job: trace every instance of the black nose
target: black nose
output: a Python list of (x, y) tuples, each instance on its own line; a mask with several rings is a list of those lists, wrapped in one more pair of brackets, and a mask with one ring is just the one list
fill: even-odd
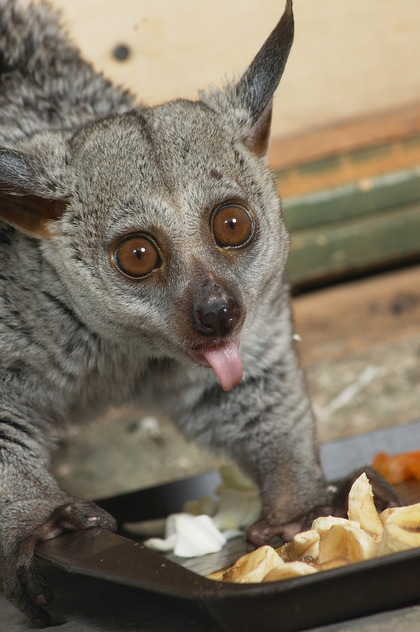
[(194, 330), (198, 333), (206, 336), (221, 337), (228, 335), (233, 330), (239, 319), (240, 311), (238, 304), (233, 298), (226, 296), (212, 297), (205, 301), (201, 301), (196, 303), (193, 308), (192, 319), (192, 323)]

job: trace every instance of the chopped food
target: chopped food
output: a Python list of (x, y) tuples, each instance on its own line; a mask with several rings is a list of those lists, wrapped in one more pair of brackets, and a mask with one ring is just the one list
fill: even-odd
[(320, 540), (318, 557), (314, 561), (314, 565), (322, 566), (330, 563), (337, 559), (342, 560), (346, 563), (356, 562), (375, 557), (376, 553), (376, 544), (369, 534), (362, 530), (358, 524), (349, 520), (347, 524), (340, 524), (332, 525), (330, 529), (324, 533)]
[(172, 552), (179, 557), (191, 558), (217, 552), (221, 550), (229, 539), (242, 534), (240, 530), (228, 529), (221, 531), (210, 516), (204, 514), (195, 516), (187, 513), (169, 514), (166, 521), (164, 538), (154, 537), (145, 540), (144, 543), (147, 547), (157, 551), (165, 553)]
[(354, 483), (348, 496), (348, 519), (329, 516), (317, 518), (313, 522), (310, 530), (297, 534), (291, 541), (276, 549), (266, 545), (242, 557), (230, 566), (207, 575), (209, 579), (231, 582), (263, 582), (283, 579), (316, 572), (420, 546), (420, 503), (408, 506), (387, 509), (378, 515), (374, 502), (371, 486), (364, 472)]
[(284, 565), (283, 561), (271, 546), (265, 545), (239, 558), (234, 564), (223, 570), (222, 581), (237, 582), (241, 583), (258, 582), (263, 581), (263, 579), (271, 570)]
[(154, 535), (143, 543), (150, 548), (165, 553), (171, 552), (180, 557), (192, 557), (199, 556), (220, 551), (229, 539), (242, 535), (247, 527), (258, 519), (261, 509), (261, 505), (258, 491), (250, 481), (235, 465), (221, 467), (222, 482), (215, 491), (215, 496), (206, 494), (199, 500), (187, 501), (184, 505), (182, 513), (169, 515), (166, 520), (124, 524), (125, 529), (135, 535)]
[(385, 452), (380, 452), (374, 457), (373, 464), (373, 468), (385, 478), (390, 484), (394, 485), (410, 479), (420, 480), (420, 451), (414, 451), (412, 452), (407, 452), (394, 455), (390, 455)]
[(295, 535), (292, 541), (283, 545), (281, 557), (286, 562), (290, 562), (302, 559), (310, 558), (315, 559), (318, 557), (319, 551), (320, 533), (313, 529), (302, 532)]
[(348, 496), (348, 516), (349, 520), (354, 521), (360, 525), (361, 529), (370, 535), (375, 542), (381, 541), (383, 531), (383, 525), (380, 519), (374, 503), (372, 488), (366, 476), (361, 476), (353, 483)]
[(283, 565), (275, 567), (266, 574), (263, 581), (274, 581), (316, 573), (316, 569), (310, 564), (305, 562), (299, 561), (293, 561), (295, 562), (284, 563)]

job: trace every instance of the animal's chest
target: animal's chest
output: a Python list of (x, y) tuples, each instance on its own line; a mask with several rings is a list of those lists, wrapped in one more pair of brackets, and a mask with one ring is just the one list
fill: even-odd
[(132, 355), (118, 357), (103, 355), (94, 370), (82, 371), (77, 384), (70, 385), (66, 395), (68, 402), (68, 412), (71, 421), (76, 422), (84, 418), (96, 416), (109, 407), (118, 407), (133, 403), (146, 410), (156, 410), (171, 412), (184, 397), (189, 388), (188, 372), (176, 363), (169, 360), (149, 361), (142, 359), (134, 351)]

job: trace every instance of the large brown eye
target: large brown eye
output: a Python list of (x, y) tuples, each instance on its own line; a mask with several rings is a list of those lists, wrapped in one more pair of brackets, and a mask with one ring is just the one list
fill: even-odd
[(134, 278), (139, 278), (147, 276), (161, 265), (161, 260), (157, 246), (149, 237), (142, 235), (132, 235), (122, 240), (115, 249), (113, 258), (116, 265), (125, 275)]
[(237, 248), (246, 244), (252, 237), (254, 230), (254, 222), (250, 212), (242, 205), (233, 202), (224, 204), (216, 209), (212, 216), (212, 231), (217, 244), (222, 247), (231, 248)]

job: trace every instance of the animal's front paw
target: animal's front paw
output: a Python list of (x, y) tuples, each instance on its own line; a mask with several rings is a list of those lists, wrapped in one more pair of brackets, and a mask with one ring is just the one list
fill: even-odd
[(329, 505), (320, 505), (301, 515), (290, 521), (283, 523), (270, 516), (264, 516), (248, 528), (247, 533), (247, 540), (256, 547), (267, 544), (276, 536), (280, 537), (284, 542), (290, 541), (297, 533), (309, 529), (314, 519), (321, 516), (329, 515), (333, 513), (333, 507)]
[(369, 467), (364, 467), (355, 471), (338, 485), (331, 488), (327, 495), (326, 504), (315, 506), (289, 521), (283, 523), (277, 514), (265, 514), (257, 522), (250, 526), (247, 532), (247, 540), (256, 547), (269, 543), (273, 537), (278, 536), (285, 541), (290, 541), (297, 533), (310, 529), (313, 520), (321, 516), (331, 515), (339, 517), (347, 517), (348, 495), (352, 485), (362, 472), (365, 472), (372, 486), (376, 508), (380, 512), (389, 507), (396, 507), (402, 504), (392, 487), (376, 472)]
[(33, 507), (33, 499), (27, 503), (22, 501), (2, 512), (2, 523), (0, 529), (0, 586), (10, 600), (28, 617), (32, 624), (38, 627), (44, 627), (50, 624), (50, 616), (44, 608), (52, 602), (53, 596), (34, 558), (34, 551), (36, 542), (53, 538), (66, 531), (76, 531), (99, 526), (111, 530), (115, 530), (116, 522), (109, 514), (92, 503), (77, 499), (71, 499), (51, 510), (51, 503), (46, 500), (41, 501), (37, 515), (29, 514), (27, 504)]

